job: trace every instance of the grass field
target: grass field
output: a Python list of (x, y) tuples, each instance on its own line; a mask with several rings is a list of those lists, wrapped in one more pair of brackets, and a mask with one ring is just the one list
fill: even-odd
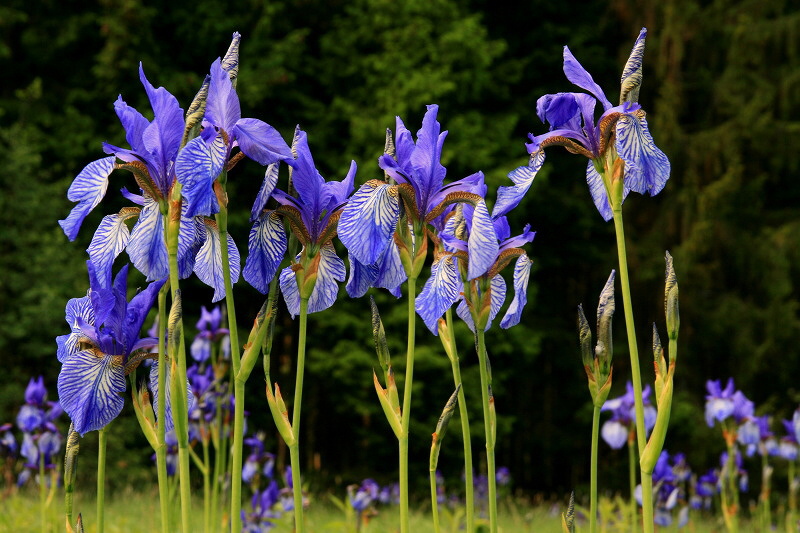
[[(0, 500), (0, 533), (60, 533), (66, 531), (63, 509), (63, 493), (58, 491), (49, 506), (45, 519), (46, 525), (41, 527), (38, 493), (23, 491)], [(157, 493), (147, 494), (130, 489), (117, 494), (106, 494), (105, 533), (153, 533), (161, 531)], [(392, 533), (398, 531), (398, 512), (396, 507), (385, 508), (356, 530), (355, 517), (336, 506), (330, 498), (320, 496), (312, 502), (306, 514), (309, 533)], [(533, 507), (507, 500), (501, 502), (499, 530), (503, 533), (561, 533), (559, 512), (543, 506)], [(96, 532), (94, 495), (78, 493), (75, 497), (75, 513), (82, 512), (86, 533)], [(426, 533), (434, 531), (429, 507), (412, 513), (410, 527), (412, 533)], [(725, 527), (714, 521), (693, 519), (681, 532), (694, 533), (722, 533)], [(458, 533), (458, 527), (447, 509), (442, 509), (440, 521), (443, 533)], [(193, 514), (192, 533), (203, 533), (201, 500), (198, 496)], [(288, 512), (271, 532), (278, 533), (292, 533), (292, 515)], [(608, 524), (600, 527), (600, 533), (616, 533), (628, 530)], [(740, 533), (758, 531), (746, 522), (740, 524)], [(667, 528), (655, 528), (660, 533), (670, 533), (679, 531), (675, 525)], [(589, 526), (579, 521), (577, 531), (587, 531)], [(178, 509), (176, 509), (174, 531), (178, 531)]]

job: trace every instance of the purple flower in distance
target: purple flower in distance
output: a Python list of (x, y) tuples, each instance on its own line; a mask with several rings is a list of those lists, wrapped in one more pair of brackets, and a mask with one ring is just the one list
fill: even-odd
[[(620, 449), (633, 437), (632, 431), (635, 425), (635, 410), (634, 393), (632, 384), (629, 380), (626, 385), (626, 394), (606, 401), (601, 409), (603, 411), (611, 411), (613, 417), (606, 421), (601, 428), (601, 437), (614, 449)], [(648, 432), (654, 427), (657, 413), (655, 409), (650, 403), (649, 397), (651, 390), (647, 384), (642, 393), (644, 405), (645, 427)]]
[(725, 388), (721, 388), (721, 380), (711, 380), (707, 381), (706, 386), (708, 393), (706, 397), (705, 414), (706, 421), (709, 427), (713, 427), (715, 421), (722, 422), (733, 414), (736, 407), (734, 401), (734, 385), (733, 378), (729, 378)]

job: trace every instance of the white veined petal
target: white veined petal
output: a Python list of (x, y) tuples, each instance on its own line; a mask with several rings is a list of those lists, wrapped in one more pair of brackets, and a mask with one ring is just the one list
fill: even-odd
[(299, 314), (300, 304), (299, 290), (297, 284), (295, 273), (290, 267), (286, 267), (281, 272), (279, 277), (280, 289), (290, 315), (294, 318)]
[(255, 222), (260, 216), (262, 211), (266, 206), (268, 200), (277, 184), (279, 173), (280, 160), (267, 166), (262, 184), (251, 211), (250, 221)]
[(456, 265), (456, 259), (452, 256), (445, 256), (433, 264), (431, 268), (431, 275), (416, 300), (415, 307), (417, 312), (434, 335), (438, 335), (438, 320), (458, 299), (461, 287), (460, 278)]
[(248, 255), (243, 272), (244, 278), (248, 283), (263, 294), (267, 294), (271, 282), (287, 250), (287, 239), (283, 223), (278, 215), (268, 211), (258, 218), (251, 228), (248, 243)]
[(366, 294), (369, 288), (373, 287), (376, 280), (379, 274), (379, 264), (375, 263), (371, 265), (362, 265), (352, 254), (349, 258), (350, 266), (350, 274), (346, 286), (346, 291), (351, 298), (358, 298)]
[[(215, 289), (212, 302), (216, 302), (225, 297), (225, 288), (222, 264), (221, 243), (219, 229), (214, 221), (208, 220), (204, 223), (205, 241), (198, 252), (196, 258), (194, 270), (200, 280), (209, 286)], [(237, 283), (240, 272), (240, 260), (238, 250), (232, 238), (229, 233), (227, 241), (229, 259), (231, 284)]]
[[(170, 431), (174, 429), (174, 418), (172, 412), (172, 407), (170, 379), (171, 375), (170, 370), (170, 364), (165, 365), (166, 370), (165, 381), (166, 386), (165, 391), (165, 417), (166, 421), (165, 430)], [(150, 368), (149, 379), (149, 386), (151, 397), (152, 407), (157, 417), (159, 412), (158, 407), (158, 398), (159, 394), (158, 383), (159, 366), (157, 361), (154, 361)], [(194, 394), (192, 394), (190, 383), (187, 380), (187, 412), (190, 412), (194, 403)]]
[(87, 432), (103, 428), (121, 412), (124, 402), (123, 396), (126, 385), (124, 367), (114, 357), (91, 350), (83, 350), (66, 359), (59, 374), (57, 387), (60, 405), (71, 418), (76, 431), (83, 436)]
[(219, 212), (219, 205), (213, 189), (213, 184), (223, 169), (227, 152), (227, 147), (221, 135), (217, 135), (210, 145), (201, 137), (197, 137), (188, 143), (179, 153), (176, 159), (175, 166), (176, 176), (182, 187), (182, 193), (189, 205), (187, 216), (204, 215), (210, 215)]
[(472, 280), (486, 273), (496, 260), (499, 250), (499, 246), (493, 223), (484, 201), (480, 200), (475, 207), (472, 219), (472, 224), (468, 241), (468, 279)]
[(503, 304), (505, 300), (506, 292), (506, 284), (503, 278), (499, 273), (492, 278), (491, 285), (491, 291), (490, 316), (485, 329), (488, 330)]
[(145, 199), (145, 204), (133, 229), (127, 247), (127, 252), (134, 266), (147, 277), (148, 282), (167, 277), (169, 273), (167, 249), (164, 239), (164, 219), (156, 202), (149, 197)]
[(599, 212), (606, 222), (613, 218), (613, 213), (609, 201), (608, 195), (602, 178), (595, 168), (593, 162), (589, 160), (587, 167), (587, 182), (592, 199)]
[(648, 129), (646, 119), (635, 114), (623, 114), (619, 119), (616, 126), (616, 146), (619, 156), (625, 163), (624, 182), (626, 189), (653, 196), (659, 193), (665, 186), (670, 174), (670, 163), (666, 155), (660, 149), (656, 147)]
[(365, 265), (372, 264), (376, 262), (388, 245), (395, 231), (399, 215), (399, 201), (396, 187), (384, 184), (373, 187), (370, 183), (362, 185), (359, 189), (348, 201), (339, 220), (337, 230), (339, 238), (351, 254), (360, 262)]
[(336, 255), (335, 247), (329, 243), (321, 248), (319, 252), (320, 257), (317, 274), (317, 279), (309, 299), (308, 312), (312, 313), (325, 310), (332, 306), (337, 297), (339, 287), (337, 282), (344, 282), (346, 274), (344, 261)]
[(106, 193), (108, 185), (108, 178), (115, 166), (116, 156), (110, 156), (90, 163), (80, 172), (69, 187), (67, 196), (70, 201), (79, 202), (71, 211), (67, 218), (58, 222), (71, 242), (75, 239), (83, 221), (90, 211), (96, 207)]
[(535, 177), (542, 166), (544, 161), (544, 150), (541, 150), (539, 156), (533, 159), (533, 165), (527, 165), (519, 167), (510, 172), (508, 175), (514, 185), (510, 186), (502, 186), (498, 188), (497, 199), (492, 211), (492, 218), (496, 219), (501, 216), (506, 214), (512, 209), (518, 205), (529, 189), (533, 182)]
[(89, 256), (99, 276), (103, 278), (110, 277), (113, 263), (116, 258), (126, 247), (130, 239), (130, 231), (126, 223), (128, 219), (138, 215), (141, 210), (137, 209), (126, 208), (118, 213), (105, 216), (99, 225), (87, 250)]
[(500, 325), (502, 329), (507, 329), (519, 323), (522, 312), (527, 302), (527, 290), (532, 263), (527, 255), (522, 254), (516, 261), (514, 271), (514, 280), (513, 284), (514, 290), (514, 297), (502, 320)]

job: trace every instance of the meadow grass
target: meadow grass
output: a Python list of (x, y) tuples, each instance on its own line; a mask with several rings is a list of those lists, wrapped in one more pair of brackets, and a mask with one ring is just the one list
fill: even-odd
[[(313, 500), (305, 516), (309, 533), (393, 533), (399, 531), (399, 512), (397, 507), (382, 507), (377, 514), (362, 522), (358, 531), (352, 510), (344, 511), (328, 496), (320, 495)], [(66, 531), (63, 510), (63, 493), (59, 490), (50, 504), (46, 515), (47, 525), (42, 529), (39, 514), (38, 491), (23, 490), (0, 499), (0, 533), (60, 533)], [(106, 533), (152, 533), (160, 530), (158, 495), (129, 488), (106, 497)], [(503, 533), (561, 533), (559, 510), (543, 505), (535, 506), (523, 501), (507, 498), (499, 503), (499, 531)], [(75, 499), (75, 515), (82, 513), (86, 533), (95, 533), (95, 501), (92, 493), (77, 493)], [(427, 533), (433, 531), (430, 508), (419, 506), (410, 516), (410, 531), (414, 533)], [(721, 533), (725, 529), (718, 521), (694, 518), (681, 532), (694, 533)], [(440, 509), (442, 533), (459, 533), (460, 513), (454, 514), (443, 505)], [(203, 533), (201, 498), (196, 495), (194, 511), (192, 515), (192, 533)], [(286, 513), (271, 532), (278, 533), (292, 533), (293, 513)], [(599, 529), (601, 533), (615, 533), (627, 530), (601, 521)], [(180, 513), (178, 499), (174, 498), (173, 531), (179, 531)], [(668, 533), (680, 531), (674, 526), (655, 529), (660, 533)], [(588, 531), (588, 523), (578, 520), (577, 531)], [(745, 520), (740, 531), (754, 531)], [(488, 532), (488, 520), (478, 519), (478, 525), (485, 525)], [(247, 502), (243, 508), (249, 509)]]

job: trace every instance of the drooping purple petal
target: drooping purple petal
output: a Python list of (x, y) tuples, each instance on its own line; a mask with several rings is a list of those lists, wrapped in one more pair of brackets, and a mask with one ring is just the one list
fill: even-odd
[(344, 179), (340, 181), (327, 181), (324, 186), (330, 191), (330, 199), (327, 209), (331, 210), (347, 201), (353, 190), (353, 185), (357, 169), (357, 165), (355, 161), (351, 161), (348, 171)]
[[(223, 274), (220, 233), (216, 223), (208, 219), (204, 225), (205, 241), (197, 254), (194, 270), (200, 280), (215, 290), (211, 302), (216, 302), (225, 297), (226, 293)], [(232, 285), (238, 281), (240, 272), (240, 257), (236, 246), (230, 234), (228, 234), (227, 243), (229, 259), (231, 281)]]
[(140, 337), (140, 332), (143, 324), (158, 295), (159, 291), (166, 281), (166, 277), (164, 279), (151, 283), (142, 291), (135, 295), (127, 305), (127, 308), (124, 321), (120, 320), (123, 324), (124, 329), (123, 336), (125, 345), (129, 352), (133, 350), (134, 345)]
[(589, 161), (587, 165), (587, 182), (594, 204), (605, 221), (610, 221), (613, 217), (613, 213), (609, 202), (608, 193), (602, 178), (594, 166), (593, 161)]
[(578, 105), (575, 97), (575, 93), (559, 93), (555, 94), (546, 94), (539, 98), (536, 106), (538, 118), (543, 122), (548, 122), (550, 131), (560, 128), (574, 119), (579, 113)]
[(89, 163), (78, 175), (68, 189), (67, 198), (73, 202), (79, 202), (71, 211), (66, 219), (59, 220), (59, 224), (70, 241), (75, 240), (81, 224), (90, 211), (101, 201), (107, 190), (109, 176), (114, 169), (116, 157), (111, 156)]
[(625, 163), (624, 183), (626, 188), (641, 194), (657, 195), (663, 188), (670, 176), (670, 162), (664, 153), (656, 147), (648, 129), (646, 119), (635, 114), (623, 114), (618, 121), (616, 128), (616, 148), (620, 157)]
[(177, 180), (182, 186), (182, 193), (189, 205), (187, 216), (204, 215), (208, 216), (219, 212), (219, 205), (212, 185), (223, 169), (227, 155), (227, 149), (222, 135), (217, 135), (208, 143), (203, 136), (199, 136), (187, 143), (178, 155), (175, 164)]
[(500, 328), (507, 329), (519, 323), (522, 312), (527, 302), (527, 290), (529, 279), (530, 271), (532, 264), (528, 256), (523, 254), (517, 260), (515, 264), (513, 285), (514, 289), (514, 297), (501, 322)]
[(361, 186), (357, 192), (352, 196), (343, 210), (338, 223), (338, 236), (348, 250), (360, 263), (367, 265), (375, 263), (388, 246), (396, 229), (400, 207), (398, 195), (396, 187), (386, 184), (377, 185), (368, 183)]
[(602, 90), (589, 73), (580, 64), (570, 51), (565, 45), (563, 53), (563, 70), (566, 76), (569, 81), (594, 95), (597, 100), (602, 103), (604, 111), (612, 107), (612, 106)]
[(287, 250), (287, 238), (282, 220), (271, 210), (261, 215), (251, 228), (248, 244), (248, 255), (243, 272), (244, 279), (252, 286), (264, 294), (268, 293), (270, 283), (274, 276)]
[(374, 286), (379, 274), (379, 267), (378, 263), (367, 265), (363, 264), (350, 254), (349, 258), (350, 266), (350, 274), (346, 286), (346, 291), (351, 298), (358, 298), (363, 296), (370, 288)]
[(497, 218), (508, 213), (512, 209), (518, 205), (531, 186), (536, 175), (543, 165), (545, 159), (544, 150), (539, 150), (532, 159), (531, 164), (519, 167), (509, 173), (508, 176), (514, 184), (513, 186), (501, 186), (498, 188), (497, 199), (492, 211), (492, 218)]
[(290, 314), (293, 318), (300, 314), (300, 296), (295, 273), (291, 267), (287, 267), (280, 271), (279, 280), (280, 290)]
[(91, 261), (99, 271), (106, 271), (110, 274), (113, 263), (116, 258), (126, 247), (130, 239), (130, 231), (126, 223), (128, 219), (138, 215), (138, 210), (126, 209), (119, 213), (108, 215), (104, 217), (99, 225), (87, 250)]
[(137, 269), (145, 275), (148, 281), (152, 281), (166, 277), (169, 273), (167, 248), (164, 239), (164, 218), (160, 211), (158, 203), (148, 197), (136, 223), (132, 229), (130, 239), (126, 249), (131, 261)]
[(461, 287), (460, 278), (456, 265), (456, 258), (448, 255), (435, 262), (431, 268), (431, 275), (416, 300), (415, 305), (416, 310), (428, 328), (433, 334), (438, 336), (438, 320), (458, 299)]
[(126, 385), (124, 368), (118, 358), (98, 353), (93, 350), (86, 350), (75, 353), (65, 360), (58, 378), (57, 386), (60, 404), (72, 420), (75, 430), (82, 436), (88, 432), (104, 427), (121, 412), (124, 402), (123, 396)]
[(266, 207), (267, 201), (272, 194), (278, 182), (280, 164), (277, 162), (269, 165), (267, 167), (263, 181), (251, 211), (250, 223), (255, 222), (261, 215), (262, 210)]
[(319, 252), (320, 256), (316, 282), (309, 299), (308, 312), (312, 313), (325, 310), (332, 306), (336, 299), (339, 287), (338, 282), (344, 282), (346, 277), (346, 272), (344, 261), (336, 255), (335, 248), (330, 243), (320, 248)]
[(480, 200), (474, 208), (468, 242), (468, 279), (472, 280), (486, 273), (492, 265), (497, 257), (499, 247), (493, 223), (484, 201)]
[(277, 130), (268, 124), (260, 120), (251, 118), (245, 118), (237, 121), (231, 133), (232, 138), (238, 143), (240, 149), (246, 156), (262, 165), (267, 165), (292, 158), (291, 150), (288, 145)]

